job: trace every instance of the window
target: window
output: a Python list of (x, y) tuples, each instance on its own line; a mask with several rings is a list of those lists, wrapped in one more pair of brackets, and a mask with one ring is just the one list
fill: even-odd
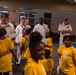
[(8, 13), (9, 9), (8, 7), (4, 6), (0, 6), (0, 14), (3, 13)]
[(44, 13), (44, 18), (51, 18), (51, 13)]
[(44, 20), (46, 24), (47, 24), (50, 29), (51, 29), (51, 13), (44, 13)]
[(33, 28), (36, 23), (36, 12), (23, 11), (21, 11), (20, 13), (19, 11), (20, 17), (20, 19), (22, 15), (23, 16), (27, 19), (29, 20), (29, 26), (30, 24)]

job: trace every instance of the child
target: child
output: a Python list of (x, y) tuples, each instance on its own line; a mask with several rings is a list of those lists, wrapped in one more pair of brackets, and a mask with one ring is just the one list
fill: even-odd
[[(38, 32), (33, 32), (31, 33), (29, 38), (32, 43), (34, 39), (34, 41), (35, 41), (39, 40), (38, 41), (42, 40), (42, 37), (40, 33)], [(28, 59), (28, 58), (32, 57), (31, 56), (29, 48), (27, 48), (25, 53), (24, 54), (24, 58)], [(32, 38), (32, 39), (31, 40), (31, 38)]]
[(47, 33), (47, 37), (46, 35), (47, 39), (45, 41), (46, 50), (47, 48), (49, 50), (51, 54), (49, 55), (52, 56), (53, 54), (53, 44), (52, 39), (53, 33), (54, 32), (50, 31)]
[(45, 59), (41, 60), (40, 61), (45, 68), (47, 75), (53, 74), (52, 73), (54, 69), (54, 62), (51, 58), (50, 56), (50, 52), (47, 48), (47, 50), (45, 50)]
[(5, 37), (6, 32), (7, 34), (6, 30), (2, 27), (0, 27), (0, 75), (9, 75), (9, 73), (12, 69), (12, 64), (10, 55), (10, 51), (14, 57), (17, 62), (18, 60), (13, 50), (14, 48), (14, 46), (12, 40), (9, 38)]
[[(25, 52), (23, 57), (24, 59), (22, 61), (21, 67), (23, 71), (24, 66), (25, 66), (27, 61), (31, 56), (29, 47), (28, 47)], [(29, 38), (32, 43), (34, 39), (34, 41), (38, 41), (42, 40), (42, 37), (40, 33), (38, 32), (32, 32), (29, 37)], [(31, 40), (31, 38), (32, 38), (32, 39)]]
[(29, 35), (31, 31), (31, 28), (28, 28), (30, 29), (26, 29), (23, 33), (23, 36), (20, 42), (20, 46), (22, 57), (23, 58), (25, 52), (29, 45)]
[(41, 41), (41, 38), (39, 35), (40, 38), (35, 38), (38, 36), (35, 36), (37, 32), (35, 32), (30, 35), (30, 39), (29, 48), (31, 56), (27, 61), (27, 62), (24, 68), (24, 75), (46, 75), (45, 69), (41, 63), (39, 62), (39, 58), (41, 61), (44, 57), (44, 45)]
[(76, 50), (72, 45), (72, 37), (70, 35), (66, 35), (66, 37), (65, 35), (63, 39), (64, 45), (60, 47), (59, 46), (58, 53), (60, 60), (60, 67), (63, 73), (63, 75), (76, 75), (75, 73), (75, 69), (76, 59)]

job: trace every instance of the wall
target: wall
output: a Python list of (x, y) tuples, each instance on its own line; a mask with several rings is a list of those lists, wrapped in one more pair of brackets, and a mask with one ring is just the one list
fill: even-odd
[(52, 11), (52, 22), (51, 26), (52, 30), (56, 32), (58, 28), (58, 25), (63, 22), (65, 18), (69, 18), (72, 26), (73, 30), (72, 34), (75, 34), (76, 36), (76, 30), (75, 32), (76, 28), (76, 11)]
[[(59, 23), (62, 23), (65, 18), (69, 18), (71, 21), (71, 22), (73, 29), (73, 33), (71, 34), (76, 34), (75, 32), (76, 24), (76, 20), (75, 22), (76, 18), (76, 14), (75, 16), (76, 12), (76, 5), (74, 5), (70, 4), (72, 5), (66, 4), (62, 3), (64, 4), (60, 4), (56, 3), (58, 4), (54, 3), (54, 4), (48, 2), (44, 2), (40, 1), (42, 2), (38, 1), (40, 2), (36, 1), (31, 1), (33, 2), (26, 0), (28, 1), (14, 1), (10, 0), (12, 1), (5, 0), (7, 1), (3, 1), (1, 0), (0, 2), (0, 6), (8, 6), (9, 8), (9, 12), (11, 16), (11, 18), (17, 20), (18, 22), (19, 18), (19, 8), (22, 7), (31, 8), (35, 9), (39, 9), (39, 10), (35, 10), (38, 12), (37, 17), (37, 21), (39, 17), (42, 16), (43, 18), (43, 14), (44, 12), (48, 12), (52, 13), (51, 26), (51, 30), (55, 32), (57, 32), (58, 27)], [(43, 9), (45, 10), (40, 10), (42, 9)], [(17, 11), (14, 11), (15, 10)]]
[[(52, 14), (51, 19), (51, 30), (54, 32), (58, 32), (58, 28), (59, 24), (63, 22), (65, 18), (69, 18), (72, 26), (73, 30), (72, 34), (75, 34), (76, 36), (76, 30), (75, 32), (76, 28), (76, 11), (70, 11), (56, 10), (47, 10), (39, 9), (35, 9), (32, 11), (39, 12), (38, 14), (37, 12), (37, 16), (39, 16), (36, 18), (43, 17), (45, 16), (43, 15), (46, 11), (46, 13), (51, 13)], [(38, 20), (38, 19), (37, 18), (37, 20)]]

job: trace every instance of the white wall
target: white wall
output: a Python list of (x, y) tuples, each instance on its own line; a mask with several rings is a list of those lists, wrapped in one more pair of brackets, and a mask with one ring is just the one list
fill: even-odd
[[(6, 0), (8, 1), (4, 0), (5, 1), (1, 0), (0, 2), (0, 6), (5, 6), (9, 7), (9, 12), (11, 16), (11, 18), (17, 20), (18, 22), (19, 18), (19, 8), (23, 7), (37, 9), (41, 9), (39, 10), (34, 10), (38, 12), (37, 15), (37, 19), (38, 21), (39, 17), (43, 17), (44, 13), (43, 15), (44, 12), (48, 12), (52, 13), (51, 22), (51, 30), (55, 32), (59, 32), (57, 31), (59, 23), (64, 22), (62, 21), (66, 18), (69, 18), (71, 22), (73, 29), (73, 33), (71, 34), (76, 34), (75, 32), (76, 26), (76, 20), (75, 22), (76, 18), (76, 5), (70, 4), (72, 5), (67, 4), (63, 4), (65, 3), (61, 4), (54, 3), (44, 2), (44, 3), (40, 1), (38, 3), (37, 1), (33, 2), (27, 0), (25, 1), (19, 1), (15, 0), (17, 1), (13, 0), (15, 1)], [(42, 9), (48, 9), (46, 10), (40, 10)], [(16, 12), (13, 12), (13, 10), (16, 10)]]
[(65, 18), (69, 18), (72, 26), (73, 30), (72, 34), (75, 34), (76, 36), (76, 30), (75, 32), (76, 28), (76, 11), (52, 11), (52, 21), (51, 25), (52, 31), (58, 32), (57, 31), (59, 23), (62, 23), (63, 22)]
[(76, 31), (75, 33), (76, 27), (76, 11), (70, 11), (56, 10), (49, 10), (37, 9), (32, 10), (36, 12), (37, 12), (37, 22), (39, 18), (40, 17), (44, 17), (44, 12), (53, 14), (51, 16), (51, 30), (54, 32), (58, 32), (58, 28), (59, 24), (63, 22), (65, 18), (69, 18), (72, 26), (73, 30), (72, 34), (75, 34), (76, 36)]

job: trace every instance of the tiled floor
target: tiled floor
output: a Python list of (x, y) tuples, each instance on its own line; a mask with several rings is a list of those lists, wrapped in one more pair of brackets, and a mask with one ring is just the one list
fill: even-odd
[[(55, 75), (57, 75), (56, 70), (58, 63), (58, 55), (57, 55), (58, 43), (54, 43), (54, 55), (52, 57), (55, 63)], [(21, 70), (20, 72), (20, 67), (15, 64), (13, 66), (13, 71), (14, 73), (12, 74), (17, 75), (22, 75)]]

